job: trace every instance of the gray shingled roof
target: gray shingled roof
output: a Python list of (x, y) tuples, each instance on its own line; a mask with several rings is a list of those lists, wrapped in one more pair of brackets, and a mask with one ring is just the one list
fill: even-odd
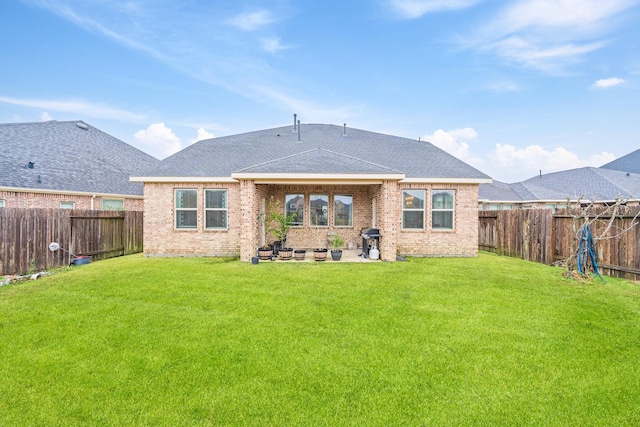
[(602, 166), (600, 168), (615, 170), (640, 174), (640, 149), (635, 151)]
[[(0, 186), (20, 188), (125, 195), (143, 195), (143, 187), (141, 183), (129, 181), (129, 177), (158, 164), (159, 160), (81, 121), (49, 121), (45, 122), (0, 124)], [(33, 162), (33, 168), (28, 168), (29, 162)]]
[(247, 171), (266, 173), (336, 173), (345, 174), (368, 173), (378, 174), (403, 173), (408, 178), (490, 179), (487, 175), (427, 142), (393, 136), (350, 128), (346, 129), (346, 136), (342, 126), (319, 124), (302, 124), (300, 130), (301, 138), (298, 142), (298, 133), (293, 131), (293, 126), (288, 126), (216, 138), (200, 141), (165, 159), (157, 166), (144, 173), (145, 177), (230, 177), (232, 173)]
[(504, 201), (561, 201), (569, 199), (574, 200), (578, 199), (600, 201), (612, 201), (618, 197), (636, 199), (640, 199), (640, 174), (590, 167), (581, 168), (537, 176), (519, 183), (507, 184), (498, 182), (480, 185), (479, 194), (479, 199), (497, 202)]

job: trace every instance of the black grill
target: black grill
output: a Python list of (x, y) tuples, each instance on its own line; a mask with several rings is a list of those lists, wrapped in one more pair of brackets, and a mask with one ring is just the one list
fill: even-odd
[(370, 249), (374, 246), (379, 249), (381, 235), (379, 229), (375, 228), (367, 228), (362, 230), (361, 235), (363, 241), (362, 245), (363, 251), (361, 255), (363, 257), (368, 258)]

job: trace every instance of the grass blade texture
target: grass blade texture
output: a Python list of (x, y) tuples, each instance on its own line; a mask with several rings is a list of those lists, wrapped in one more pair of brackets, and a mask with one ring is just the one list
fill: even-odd
[(41, 279), (0, 288), (0, 425), (380, 425), (513, 425), (640, 426), (640, 285), (610, 278), (607, 283), (579, 284), (563, 278), (560, 269), (488, 254), (469, 259), (416, 259), (394, 263), (248, 263), (215, 259), (163, 259), (128, 256), (80, 266)]

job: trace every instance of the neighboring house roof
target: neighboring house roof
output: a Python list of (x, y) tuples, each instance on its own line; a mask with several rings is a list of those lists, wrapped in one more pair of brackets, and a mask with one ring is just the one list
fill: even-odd
[(480, 184), (479, 197), (480, 201), (501, 202), (565, 201), (581, 199), (587, 201), (612, 201), (619, 197), (633, 199), (640, 199), (640, 174), (590, 167), (576, 169), (546, 174), (528, 179), (519, 183), (509, 184), (495, 181), (491, 184)]
[(427, 179), (447, 181), (465, 180), (471, 182), (489, 182), (490, 177), (431, 144), (431, 143), (334, 125), (318, 124), (301, 124), (300, 129), (300, 140), (293, 126), (288, 126), (204, 140), (200, 141), (165, 159), (157, 166), (146, 171), (144, 176), (133, 178), (140, 181), (150, 181), (164, 177), (182, 177), (197, 178), (226, 177), (245, 178), (258, 174), (276, 174), (296, 176), (319, 174), (348, 175), (371, 175), (392, 177), (396, 179)]
[(633, 173), (640, 174), (640, 149), (635, 151), (602, 166), (601, 168), (621, 171)]
[(159, 160), (82, 121), (49, 121), (45, 122), (0, 124), (0, 187), (35, 190), (143, 196), (143, 184), (129, 181), (129, 177), (158, 164)]

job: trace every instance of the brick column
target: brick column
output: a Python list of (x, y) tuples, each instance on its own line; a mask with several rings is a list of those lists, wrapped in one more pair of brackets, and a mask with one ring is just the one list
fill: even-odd
[(250, 180), (242, 180), (240, 183), (240, 191), (242, 226), (241, 231), (240, 254), (241, 261), (250, 261), (255, 254), (258, 246), (257, 234), (258, 221), (257, 219), (259, 207), (259, 201), (256, 201), (256, 187), (254, 181)]
[(380, 241), (380, 245), (381, 259), (385, 261), (396, 261), (397, 247), (397, 236), (400, 225), (400, 191), (398, 181), (384, 181), (380, 190), (380, 196), (378, 200), (378, 219), (382, 237)]

